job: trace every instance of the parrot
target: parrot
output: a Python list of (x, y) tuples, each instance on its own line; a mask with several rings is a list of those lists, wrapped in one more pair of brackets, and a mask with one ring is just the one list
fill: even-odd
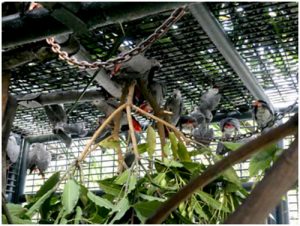
[(79, 122), (81, 123), (68, 124), (64, 124), (63, 127), (62, 127), (65, 132), (72, 135), (78, 135), (80, 137), (85, 137), (87, 135), (88, 131), (88, 130), (85, 129), (85, 123), (83, 122)]
[(222, 133), (223, 138), (228, 139), (232, 137), (233, 134), (235, 138), (239, 133), (240, 131), (240, 123), (238, 119), (230, 117), (228, 117), (220, 121), (220, 126)]
[(174, 89), (172, 94), (166, 101), (164, 108), (164, 110), (172, 112), (173, 114), (172, 116), (168, 117), (170, 119), (168, 120), (171, 124), (176, 125), (178, 125), (177, 124), (183, 111), (183, 103), (182, 96), (180, 90), (176, 89)]
[(213, 129), (209, 129), (205, 123), (200, 123), (194, 130), (193, 128), (192, 134), (195, 140), (200, 143), (208, 146), (211, 142), (214, 136), (214, 132)]
[[(118, 75), (116, 74), (120, 74), (126, 78), (133, 79), (141, 79), (146, 81), (148, 80), (148, 76), (152, 76), (154, 75), (154, 71), (160, 68), (161, 66), (159, 62), (153, 58), (149, 59), (146, 57), (141, 53), (135, 56), (134, 56), (129, 60), (123, 63), (119, 64), (115, 64), (115, 65), (111, 73), (112, 77)], [(123, 51), (120, 55), (120, 56), (124, 55), (125, 51)]]
[(20, 147), (17, 143), (16, 137), (11, 133), (8, 139), (7, 148), (7, 155), (9, 159), (10, 163), (8, 167), (9, 168), (12, 164), (16, 163), (19, 157), (20, 153)]
[(213, 89), (210, 89), (206, 92), (200, 97), (200, 102), (197, 108), (197, 111), (200, 111), (205, 116), (207, 124), (211, 122), (213, 118), (212, 111), (215, 110), (220, 101), (221, 97), (222, 96), (218, 93), (220, 89), (216, 88), (211, 88)]
[(44, 144), (40, 143), (35, 143), (31, 145), (31, 146), (27, 156), (27, 169), (30, 169), (30, 173), (32, 173), (33, 170), (38, 169), (39, 171), (39, 176), (40, 174), (43, 178), (45, 177), (44, 173), (47, 169), (48, 168), (52, 158), (50, 152), (46, 150)]
[[(222, 133), (222, 138), (226, 140), (227, 139), (232, 138), (236, 138), (240, 131), (240, 124), (237, 118), (228, 117), (220, 121), (220, 126)], [(219, 142), (217, 146), (216, 153), (222, 155), (223, 155), (229, 151), (231, 151), (222, 144), (224, 143)]]
[(53, 104), (55, 105), (44, 106), (45, 111), (48, 118), (53, 127), (53, 133), (55, 134), (65, 143), (66, 147), (70, 147), (72, 140), (70, 136), (65, 132), (63, 127), (67, 124), (67, 116), (63, 106), (63, 104)]
[(258, 127), (261, 131), (263, 131), (268, 127), (268, 123), (275, 119), (274, 118), (274, 113), (266, 102), (262, 100), (255, 100), (253, 104), (253, 115)]
[[(153, 96), (156, 102), (159, 107), (162, 106), (164, 99), (166, 91), (165, 87), (166, 86), (162, 83), (154, 80), (148, 83), (148, 89), (149, 91)], [(154, 111), (148, 102), (149, 101), (144, 100), (142, 104), (140, 106), (141, 109), (149, 113)]]

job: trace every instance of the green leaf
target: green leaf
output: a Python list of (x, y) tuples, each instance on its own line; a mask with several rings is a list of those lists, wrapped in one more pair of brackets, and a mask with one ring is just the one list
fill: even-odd
[(182, 142), (178, 142), (178, 156), (181, 161), (185, 161), (190, 162), (191, 160), (191, 158), (188, 152), (186, 147)]
[[(242, 183), (233, 167), (230, 167), (222, 173), (221, 174), (224, 178), (225, 179), (230, 182), (235, 183), (237, 186), (242, 187)], [(220, 155), (215, 155), (213, 160), (214, 160), (215, 163), (221, 160), (224, 157), (218, 156)]]
[(133, 206), (138, 218), (139, 218), (142, 224), (144, 224), (147, 219), (148, 218), (153, 214), (162, 203), (163, 202), (156, 201), (156, 200), (154, 201), (144, 202), (140, 202), (136, 204)]
[(260, 171), (265, 171), (269, 166), (270, 168), (271, 160), (257, 160), (253, 158), (253, 159), (250, 160), (249, 167), (249, 175), (250, 177), (257, 176)]
[(170, 156), (171, 152), (171, 145), (170, 141), (166, 141), (166, 143), (163, 148), (163, 151), (166, 156)]
[(15, 216), (19, 216), (23, 215), (26, 211), (27, 210), (20, 205), (19, 204), (7, 203), (6, 205), (10, 214)]
[(112, 136), (110, 136), (106, 138), (99, 143), (99, 147), (100, 146), (104, 148), (110, 149), (114, 149), (119, 148), (120, 144), (120, 141), (115, 140)]
[(143, 144), (139, 144), (137, 145), (139, 154), (141, 154), (147, 151), (149, 147), (147, 143), (141, 143)]
[(113, 209), (114, 207), (114, 205), (108, 200), (95, 195), (96, 194), (91, 193), (93, 192), (88, 191), (87, 196), (92, 202), (101, 207), (104, 207), (108, 209)]
[(80, 187), (73, 179), (69, 179), (65, 185), (64, 188), (62, 196), (62, 203), (67, 215), (68, 214), (71, 213), (78, 201), (80, 193)]
[(51, 189), (59, 182), (60, 176), (60, 172), (57, 172), (53, 174), (41, 187), (38, 192), (37, 192), (35, 197), (41, 197)]
[(33, 222), (27, 219), (22, 219), (16, 216), (12, 215), (11, 217), (14, 224), (35, 224)]
[(208, 221), (209, 219), (205, 212), (203, 210), (198, 201), (194, 201), (196, 202), (193, 202), (195, 212), (199, 215), (199, 217), (204, 219), (204, 220)]
[(88, 196), (87, 198), (88, 189), (82, 185), (80, 185), (80, 199), (84, 206), (86, 206), (88, 203)]
[(30, 217), (31, 217), (34, 212), (38, 209), (40, 208), (40, 207), (45, 201), (46, 200), (49, 198), (54, 191), (54, 189), (50, 190), (48, 192), (38, 199), (38, 201), (34, 203), (27, 212), (26, 215)]
[(222, 142), (226, 148), (231, 149), (229, 150), (234, 151), (243, 145), (242, 143), (238, 143), (228, 142)]
[(190, 157), (191, 157), (207, 153), (211, 153), (211, 149), (209, 148), (200, 148), (202, 149), (194, 150), (189, 152)]
[(157, 201), (164, 202), (166, 199), (156, 197), (140, 193), (139, 192), (139, 197), (140, 197), (148, 201)]
[(121, 186), (119, 185), (113, 184), (112, 182), (103, 180), (98, 182), (100, 187), (105, 193), (110, 194), (114, 196), (118, 196), (120, 194), (121, 190)]
[(76, 213), (74, 221), (74, 224), (79, 224), (79, 223), (82, 218), (82, 210), (79, 205), (78, 207), (77, 205), (76, 209)]
[(126, 170), (122, 173), (115, 179), (114, 183), (119, 185), (123, 185), (127, 182), (128, 178), (130, 175), (130, 170), (128, 169)]
[(67, 224), (68, 222), (68, 220), (64, 217), (63, 217), (60, 222), (60, 224)]
[(191, 162), (182, 162), (182, 164), (184, 167), (185, 168), (192, 173), (194, 173), (194, 172), (203, 168), (203, 165), (199, 164), (201, 163)]
[(174, 133), (175, 132), (170, 132), (169, 134), (169, 138), (171, 143), (171, 147), (173, 154), (173, 158), (176, 159), (178, 158), (178, 152), (177, 154), (178, 148), (178, 142), (176, 137)]
[(129, 182), (128, 193), (129, 193), (133, 190), (135, 189), (137, 183), (137, 179), (136, 175), (132, 174), (130, 177)]
[(2, 224), (8, 224), (6, 216), (2, 214)]
[(157, 183), (155, 184), (160, 184), (163, 179), (165, 179), (166, 174), (164, 173), (159, 173), (153, 180), (153, 182)]
[(112, 224), (116, 221), (122, 218), (127, 211), (130, 207), (128, 199), (125, 197), (123, 198), (122, 198), (120, 202), (116, 205), (112, 211), (113, 212), (117, 212), (113, 219), (111, 220), (110, 224)]
[(203, 201), (209, 206), (215, 209), (224, 211), (225, 212), (230, 212), (228, 208), (224, 206), (218, 201), (214, 199), (211, 195), (207, 193), (202, 191), (198, 191), (197, 193), (202, 201)]
[(163, 163), (165, 165), (168, 167), (173, 167), (177, 168), (184, 167), (182, 166), (184, 165), (179, 162), (174, 160), (170, 160), (166, 158), (164, 158)]
[(156, 143), (156, 134), (154, 129), (150, 126), (148, 126), (147, 131), (147, 136), (148, 152), (149, 156), (152, 157), (155, 151)]

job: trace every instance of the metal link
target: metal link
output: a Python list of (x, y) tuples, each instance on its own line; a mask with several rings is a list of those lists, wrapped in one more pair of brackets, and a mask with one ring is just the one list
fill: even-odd
[(91, 63), (84, 61), (80, 61), (80, 62), (73, 58), (69, 57), (68, 53), (60, 50), (60, 45), (56, 43), (54, 37), (47, 38), (46, 41), (48, 44), (52, 46), (52, 51), (59, 54), (59, 59), (66, 60), (69, 64), (78, 66), (78, 67), (82, 68), (95, 70), (101, 68), (107, 68), (105, 69), (113, 68), (115, 64), (120, 64), (129, 61), (133, 57), (143, 52), (152, 45), (152, 44), (166, 33), (167, 33), (171, 26), (177, 22), (185, 13), (186, 6), (177, 8), (173, 11), (169, 18), (164, 21), (161, 26), (156, 29), (150, 36), (140, 43), (133, 49), (116, 58), (111, 59), (106, 61), (107, 62), (98, 61)]

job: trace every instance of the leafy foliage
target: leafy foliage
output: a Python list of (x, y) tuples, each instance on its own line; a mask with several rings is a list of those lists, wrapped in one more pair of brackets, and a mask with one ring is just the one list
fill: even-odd
[[(214, 162), (220, 161), (222, 157), (213, 154), (209, 148), (205, 148), (188, 151), (184, 144), (176, 138), (174, 134), (170, 133), (170, 137), (165, 149), (169, 149), (165, 153), (172, 154), (163, 160), (154, 159), (153, 169), (148, 172), (144, 172), (144, 176), (139, 176), (137, 168), (133, 167), (128, 169), (116, 176), (98, 181), (99, 189), (103, 191), (102, 195), (96, 194), (89, 190), (83, 185), (71, 178), (67, 182), (64, 187), (62, 195), (57, 195), (53, 191), (59, 180), (59, 174), (55, 174), (45, 182), (36, 196), (30, 199), (25, 207), (13, 207), (12, 213), (22, 221), (30, 221), (30, 217), (38, 211), (41, 217), (38, 223), (59, 224), (128, 224), (132, 223), (136, 224), (145, 223), (146, 219), (154, 213), (158, 207), (196, 176), (204, 172), (208, 166), (200, 162), (191, 161), (193, 156), (199, 156)], [(163, 223), (190, 224), (194, 223), (207, 224), (211, 224), (222, 223), (230, 213), (232, 213), (248, 194), (244, 188), (234, 169), (230, 168), (224, 172), (215, 180), (202, 189), (197, 191), (187, 200), (181, 203)], [(147, 143), (138, 146), (140, 154), (144, 154), (153, 155), (152, 148), (148, 141), (154, 142), (155, 134), (149, 126), (147, 138)], [(274, 158), (275, 148), (271, 147), (262, 154), (254, 155), (255, 161), (266, 161), (270, 159), (271, 154)], [(228, 147), (234, 149), (239, 145), (229, 144)], [(253, 169), (257, 166), (252, 164)]]

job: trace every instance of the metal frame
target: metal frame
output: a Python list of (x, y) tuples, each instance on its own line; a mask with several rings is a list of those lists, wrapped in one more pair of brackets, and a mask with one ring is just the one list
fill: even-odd
[(255, 77), (250, 71), (248, 67), (240, 55), (236, 50), (220, 24), (209, 10), (205, 3), (197, 3), (189, 5), (189, 9), (195, 18), (221, 53), (233, 69), (239, 76), (245, 85), (255, 98), (260, 99), (266, 101), (273, 109), (273, 106), (267, 95), (264, 92), (263, 88), (259, 84)]

